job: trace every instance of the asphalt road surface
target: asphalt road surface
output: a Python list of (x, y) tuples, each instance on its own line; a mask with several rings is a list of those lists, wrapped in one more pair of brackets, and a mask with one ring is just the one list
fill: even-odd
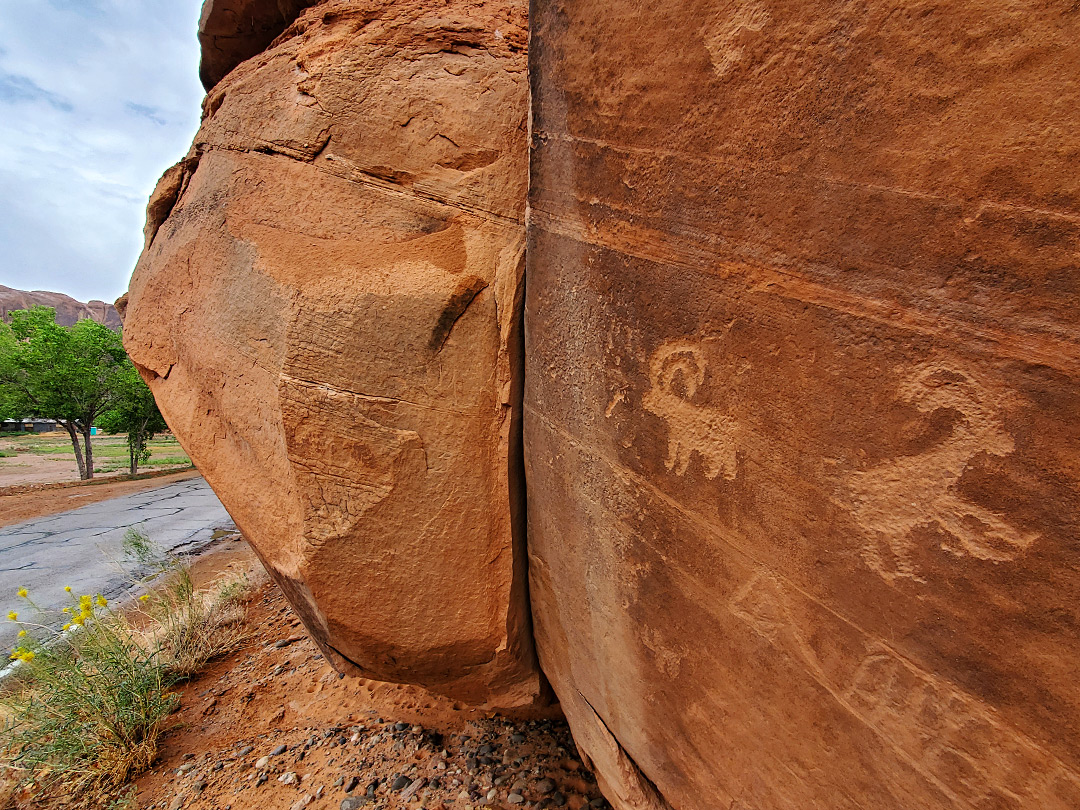
[(27, 588), (35, 604), (54, 612), (71, 602), (63, 586), (71, 586), (74, 593), (102, 594), (112, 600), (136, 589), (123, 565), (122, 540), (131, 526), (145, 533), (158, 548), (178, 553), (195, 552), (212, 541), (216, 529), (235, 529), (233, 522), (205, 480), (197, 477), (17, 524), (0, 529), (0, 669), (7, 663), (7, 651), (14, 645), (19, 628), (7, 618), (8, 611), (17, 611), (20, 620), (35, 620), (34, 611), (15, 592), (20, 588)]

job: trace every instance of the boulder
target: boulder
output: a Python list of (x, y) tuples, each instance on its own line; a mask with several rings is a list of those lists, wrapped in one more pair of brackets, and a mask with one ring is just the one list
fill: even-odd
[(754, 809), (1080, 808), (1080, 565), (1080, 266), (1080, 83), (1080, 16), (1062, 7), (973, 2), (829, 4), (666, 0), (622, 5), (598, 0), (539, 1), (531, 14), (532, 149), (528, 262), (525, 418), (531, 591), (538, 652), (579, 744), (616, 808)]
[(373, 679), (413, 683), (475, 705), (520, 709), (543, 699), (531, 638), (526, 586), (520, 412), (527, 89), (525, 3), (358, 2), (334, 0), (307, 10), (270, 49), (234, 68), (207, 96), (202, 124), (189, 155), (163, 177), (148, 206), (146, 242), (126, 299), (125, 346), (149, 383), (169, 424), (300, 614), (321, 649), (340, 667)]

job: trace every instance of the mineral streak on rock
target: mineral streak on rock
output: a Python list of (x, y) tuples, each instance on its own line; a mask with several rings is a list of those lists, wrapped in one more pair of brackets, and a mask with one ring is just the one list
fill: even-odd
[(1080, 620), (1080, 418), (1080, 174), (1079, 14), (1060, 5), (832, 3), (538, 0), (531, 17), (532, 127), (525, 406), (531, 592), (539, 658), (607, 795), (618, 808), (748, 809), (1080, 808)]
[[(503, 708), (530, 706), (542, 694), (532, 646), (526, 593), (520, 411), (527, 89), (524, 3), (365, 2), (332, 0), (305, 10), (271, 45), (215, 83), (205, 102), (202, 126), (188, 156), (164, 175), (148, 206), (145, 250), (132, 279), (126, 310), (125, 344), (154, 391), (168, 421), (300, 613), (317, 642), (339, 665), (381, 680), (416, 683), (463, 701)], [(209, 0), (203, 22), (216, 19), (224, 4)]]

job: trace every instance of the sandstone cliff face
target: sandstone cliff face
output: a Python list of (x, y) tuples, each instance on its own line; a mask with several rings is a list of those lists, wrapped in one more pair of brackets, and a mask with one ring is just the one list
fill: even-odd
[(120, 316), (114, 306), (99, 300), (92, 300), (86, 303), (79, 302), (65, 294), (45, 291), (23, 291), (0, 285), (0, 318), (6, 319), (12, 310), (28, 309), (37, 306), (51, 307), (55, 310), (57, 323), (63, 326), (70, 326), (82, 319), (91, 319), (114, 330), (119, 330), (121, 326)]
[(533, 4), (531, 52), (533, 115), (525, 412), (532, 598), (540, 661), (609, 797), (621, 808), (896, 808), (1080, 808), (1079, 490), (1080, 476), (1080, 187), (1074, 166), (1080, 143), (1080, 15), (1063, 7), (956, 2), (930, 5), (659, 2), (617, 6), (596, 0)]
[(506, 708), (531, 704), (541, 694), (529, 627), (524, 564), (520, 413), (527, 88), (524, 7), (513, 3), (341, 2), (310, 8), (268, 49), (234, 69), (206, 98), (203, 124), (187, 158), (164, 175), (148, 207), (147, 244), (131, 282), (126, 317), (125, 344), (151, 385), (167, 420), (329, 655), (369, 677), (420, 684), (464, 701)]
[[(132, 281), (125, 339), (171, 424), (333, 661), (374, 678), (416, 683), (472, 703), (519, 708), (543, 696), (532, 640), (583, 750), (617, 810), (1080, 808), (1080, 569), (1080, 317), (1080, 190), (1073, 166), (1080, 146), (1080, 14), (1056, 7), (958, 2), (922, 6), (661, 1), (645, 4), (537, 0), (533, 5), (531, 175), (526, 170), (525, 8), (521, 3), (331, 1), (315, 5), (209, 0), (205, 64), (219, 65), (192, 152), (164, 176), (148, 208), (145, 251)], [(528, 289), (522, 334), (525, 198), (529, 192)], [(230, 42), (262, 21), (262, 45)], [(529, 483), (527, 559), (523, 522), (524, 471)]]

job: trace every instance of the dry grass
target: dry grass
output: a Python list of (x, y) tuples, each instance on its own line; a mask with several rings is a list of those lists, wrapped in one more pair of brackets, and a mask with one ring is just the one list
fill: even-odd
[[(124, 784), (149, 767), (157, 753), (157, 743), (179, 701), (173, 687), (199, 671), (209, 661), (236, 649), (245, 642), (244, 619), (248, 585), (245, 579), (219, 579), (203, 590), (195, 588), (188, 566), (158, 554), (145, 536), (133, 531), (126, 542), (129, 559), (151, 569), (153, 587), (133, 606), (117, 610), (98, 595), (72, 596), (67, 623), (61, 630), (30, 622), (19, 622), (26, 632), (12, 657), (19, 660), (17, 680), (0, 699), (0, 780), (6, 776), (10, 803), (16, 791), (33, 794), (33, 806), (109, 807), (120, 799)], [(27, 593), (20, 591), (31, 610), (35, 608)], [(0, 808), (4, 807), (4, 790), (0, 785)]]

